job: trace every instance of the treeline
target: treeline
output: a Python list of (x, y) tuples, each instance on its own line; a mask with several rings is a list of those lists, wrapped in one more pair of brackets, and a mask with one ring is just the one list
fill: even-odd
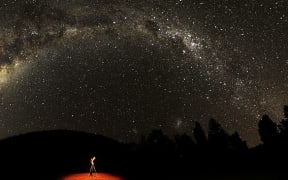
[(272, 121), (268, 115), (263, 115), (258, 124), (258, 130), (262, 143), (255, 147), (249, 148), (244, 140), (242, 140), (238, 133), (229, 134), (225, 130), (215, 119), (210, 119), (207, 134), (203, 129), (200, 123), (196, 122), (193, 132), (193, 138), (185, 134), (181, 135), (176, 135), (174, 139), (171, 139), (160, 130), (154, 130), (148, 135), (142, 138), (141, 143), (137, 144), (130, 144), (130, 148), (122, 160), (127, 168), (127, 174), (134, 174), (134, 177), (140, 174), (146, 178), (152, 175), (182, 176), (188, 177), (201, 176), (248, 176), (262, 176), (273, 175), (273, 177), (284, 176), (288, 176), (286, 172), (286, 167), (281, 164), (288, 161), (288, 106), (284, 106), (284, 117), (279, 124)]
[(29, 179), (57, 179), (63, 175), (78, 172), (87, 172), (88, 176), (90, 166), (89, 161), (92, 156), (97, 155), (96, 166), (97, 172), (106, 172), (118, 174), (125, 178), (125, 180), (158, 179), (213, 179), (229, 180), (234, 179), (277, 179), (288, 178), (287, 168), (285, 164), (288, 162), (288, 106), (284, 106), (284, 118), (278, 124), (271, 120), (268, 115), (263, 115), (258, 124), (258, 130), (262, 143), (255, 147), (249, 148), (244, 140), (243, 141), (237, 132), (230, 134), (214, 119), (209, 120), (208, 132), (204, 131), (200, 123), (196, 122), (193, 131), (193, 137), (186, 135), (188, 134), (177, 135), (173, 138), (168, 137), (160, 130), (154, 130), (146, 136), (143, 136), (140, 143), (122, 143), (106, 137), (89, 133), (61, 130), (49, 131), (30, 133), (13, 137), (0, 141), (0, 167), (2, 175), (8, 176), (12, 179), (26, 178)]

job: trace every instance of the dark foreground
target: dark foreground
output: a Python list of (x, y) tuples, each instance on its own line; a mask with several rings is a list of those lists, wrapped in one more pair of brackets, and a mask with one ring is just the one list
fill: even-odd
[[(236, 144), (227, 146), (221, 146), (220, 137), (215, 145), (206, 141), (195, 143), (186, 135), (176, 136), (173, 141), (168, 138), (159, 130), (155, 130), (145, 138), (138, 144), (124, 144), (102, 136), (80, 132), (68, 131), (52, 131), (33, 133), (10, 138), (0, 141), (0, 154), (1, 162), (0, 167), (2, 176), (11, 179), (72, 180), (63, 178), (72, 175), (83, 173), (86, 178), (89, 178), (88, 174), (90, 166), (89, 161), (92, 156), (96, 156), (96, 168), (103, 179), (108, 179), (113, 177), (119, 180), (176, 179), (215, 180), (263, 180), (288, 179), (287, 168), (285, 164), (288, 160), (287, 156), (288, 148), (276, 144), (270, 145), (260, 145), (254, 148), (247, 148), (246, 144), (242, 141), (232, 141)], [(238, 139), (233, 136), (228, 136), (232, 138)]]

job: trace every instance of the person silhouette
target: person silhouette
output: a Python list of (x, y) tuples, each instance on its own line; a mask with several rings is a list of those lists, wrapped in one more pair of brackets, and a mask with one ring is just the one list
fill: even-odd
[(91, 175), (93, 179), (93, 172), (96, 173), (95, 163), (94, 162), (96, 158), (94, 155), (90, 160), (91, 167), (90, 168), (90, 173), (89, 171), (90, 177)]

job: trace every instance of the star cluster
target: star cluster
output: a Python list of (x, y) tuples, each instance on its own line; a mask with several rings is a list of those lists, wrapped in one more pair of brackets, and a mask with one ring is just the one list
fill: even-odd
[(282, 106), (287, 104), (287, 83), (288, 78), (286, 74), (288, 46), (287, 37), (288, 5), (286, 1), (272, 0), (268, 2), (252, 1), (178, 0), (158, 1), (150, 0), (138, 2), (128, 1), (92, 1), (88, 0), (70, 1), (40, 1), (34, 0), (28, 1), (6, 0), (0, 6), (0, 123), (0, 138), (26, 132), (51, 129), (73, 129), (101, 134), (124, 141), (137, 141), (142, 134), (147, 134), (152, 129), (159, 128), (171, 136), (177, 133), (191, 133), (195, 121), (199, 121), (206, 129), (208, 120), (212, 117), (219, 121), (228, 132), (238, 131), (242, 138), (252, 145), (259, 143), (259, 137), (257, 133), (257, 123), (262, 115), (266, 113), (276, 121), (282, 119)]

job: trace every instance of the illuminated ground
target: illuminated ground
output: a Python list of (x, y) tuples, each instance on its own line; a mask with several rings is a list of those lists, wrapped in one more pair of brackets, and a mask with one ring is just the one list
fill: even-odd
[(91, 179), (98, 180), (124, 180), (123, 178), (113, 175), (106, 173), (94, 173), (93, 177), (88, 175), (90, 174), (88, 173), (78, 173), (76, 174), (71, 174), (66, 176), (61, 179), (62, 180), (93, 180)]

